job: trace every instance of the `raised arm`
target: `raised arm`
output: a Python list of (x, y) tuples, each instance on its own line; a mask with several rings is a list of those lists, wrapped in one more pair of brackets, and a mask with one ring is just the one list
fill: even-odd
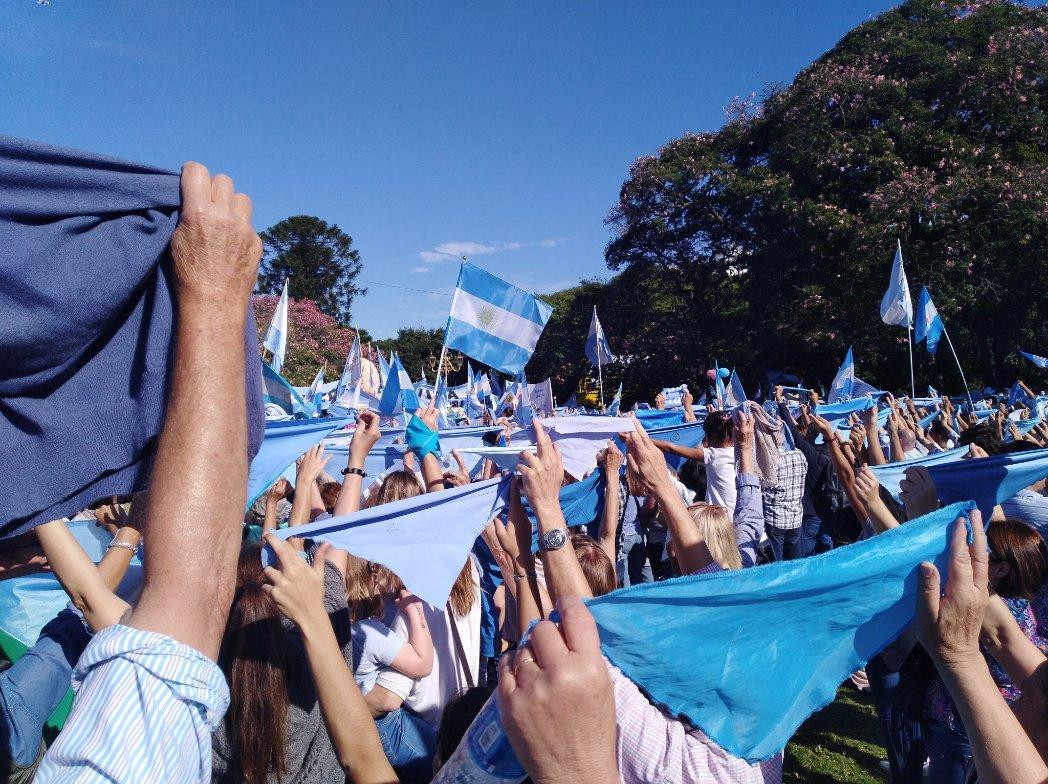
[(684, 412), (684, 422), (695, 422), (697, 419), (692, 407), (694, 400), (693, 394), (686, 386), (682, 393), (682, 401)]
[(406, 590), (402, 590), (395, 604), (407, 621), (408, 635), (408, 642), (393, 659), (390, 666), (397, 671), (411, 678), (421, 678), (429, 675), (432, 670), (434, 653), (431, 635), (426, 623), (421, 600)]
[(855, 484), (865, 503), (868, 514), (868, 519), (873, 529), (873, 534), (882, 533), (899, 525), (899, 521), (894, 517), (880, 496), (880, 484), (875, 474), (867, 464), (856, 475)]
[(691, 447), (680, 445), (670, 442), (658, 440), (651, 440), (651, 443), (665, 454), (677, 455), (686, 459), (693, 459), (699, 462), (704, 461), (705, 450), (703, 446), (699, 445)]
[(282, 475), (269, 489), (266, 493), (265, 502), (265, 511), (262, 528), (262, 535), (277, 530), (278, 505), (279, 501), (287, 497), (290, 490), (290, 484)]
[(764, 531), (763, 501), (759, 479), (757, 473), (754, 452), (754, 426), (753, 417), (747, 413), (742, 413), (734, 429), (736, 456), (739, 466), (736, 478), (737, 494), (735, 510), (732, 510), (736, 542), (739, 548), (744, 568), (757, 564), (757, 548)]
[(301, 559), (289, 545), (273, 536), (267, 536), (267, 541), (279, 558), (280, 570), (268, 566), (265, 573), (273, 585), (264, 587), (283, 613), (298, 626), (303, 640), (324, 722), (340, 765), (348, 778), (356, 784), (391, 784), (398, 780), (383, 750), (375, 722), (346, 663), (324, 606), (324, 563), (328, 545), (321, 545), (311, 566)]
[(855, 473), (854, 468), (845, 454), (836, 436), (833, 425), (822, 417), (814, 416), (813, 421), (823, 436), (827, 445), (832, 465), (852, 506), (853, 510), (860, 522), (868, 516), (868, 512), (860, 494), (855, 487)]
[(876, 406), (872, 406), (863, 412), (863, 418), (867, 439), (867, 453), (869, 465), (885, 465), (888, 461), (880, 444), (879, 433), (879, 429)]
[(204, 653), (213, 660), (217, 657), (234, 590), (247, 486), (247, 420), (245, 406), (245, 322), (261, 253), (261, 241), (251, 226), (252, 204), (246, 195), (234, 193), (233, 182), (223, 174), (211, 178), (206, 168), (190, 162), (182, 172), (182, 216), (171, 241), (177, 305), (172, 375), (165, 417), (151, 477), (145, 538), (149, 547), (141, 596), (130, 614), (129, 625), (143, 630), (163, 633)]
[(378, 415), (371, 411), (358, 412), (356, 427), (349, 446), (347, 465), (341, 489), (335, 505), (334, 516), (340, 516), (359, 511), (364, 475), (364, 466), (367, 455), (380, 438), (380, 424)]
[[(326, 454), (322, 444), (318, 444), (308, 450), (297, 462), (296, 477), (296, 492), (288, 523), (289, 528), (298, 527), (309, 523), (314, 510), (314, 492), (316, 488), (316, 480), (330, 459), (330, 455)], [(294, 537), (293, 546), (302, 549), (302, 539)]]
[(980, 636), (981, 643), (1005, 671), (1012, 683), (1022, 685), (1046, 660), (1045, 654), (1026, 635), (1019, 626), (1008, 607), (999, 596), (991, 596), (987, 605)]
[[(440, 461), (432, 451), (423, 455), (420, 460), (421, 470), (426, 492), (436, 492), (444, 489), (444, 472)], [(414, 415), (425, 424), (434, 435), (438, 432), (437, 411), (432, 401), (426, 409), (421, 409)]]
[(604, 503), (597, 535), (597, 542), (612, 564), (616, 563), (617, 555), (616, 539), (621, 511), (620, 483), (621, 483), (620, 471), (623, 461), (622, 451), (615, 445), (610, 442), (601, 455), (600, 459), (605, 475), (606, 485)]

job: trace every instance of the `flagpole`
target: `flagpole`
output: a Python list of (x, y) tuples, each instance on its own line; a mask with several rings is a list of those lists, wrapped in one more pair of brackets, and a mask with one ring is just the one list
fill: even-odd
[(600, 403), (602, 410), (604, 407), (603, 391), (602, 378), (602, 369), (600, 361), (600, 351), (598, 346), (597, 354), (598, 358), (598, 375), (599, 387)]
[(912, 325), (908, 325), (908, 335), (907, 339), (909, 352), (909, 357), (911, 381), (911, 400), (916, 399), (915, 388), (915, 382), (912, 345), (913, 330)]
[[(437, 376), (435, 382), (435, 388), (439, 386), (440, 376), (444, 366), (447, 348), (446, 344), (448, 331), (450, 327), (450, 313), (446, 328), (441, 351), (438, 363)], [(460, 264), (460, 273), (453, 296), (450, 312), (454, 312), (459, 290), (459, 286), (462, 276), (462, 267)], [(462, 256), (462, 260), (463, 264), (468, 261), (467, 256)], [(445, 372), (445, 384), (447, 384), (447, 378)]]
[(962, 380), (971, 410), (974, 411), (974, 404), (959, 360), (949, 335), (944, 326), (943, 327), (943, 331), (956, 363)]

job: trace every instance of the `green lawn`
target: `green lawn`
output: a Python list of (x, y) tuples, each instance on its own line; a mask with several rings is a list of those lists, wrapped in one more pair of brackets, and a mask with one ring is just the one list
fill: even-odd
[(839, 689), (836, 701), (812, 716), (801, 726), (786, 749), (783, 782), (802, 784), (882, 784), (888, 780), (879, 768), (878, 761), (886, 757), (880, 742), (879, 726), (870, 696), (851, 688), (849, 684)]

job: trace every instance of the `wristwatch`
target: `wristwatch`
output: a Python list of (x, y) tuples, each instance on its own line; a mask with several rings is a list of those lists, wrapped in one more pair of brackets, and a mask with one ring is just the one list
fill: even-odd
[(345, 476), (350, 474), (357, 475), (363, 478), (367, 476), (364, 470), (360, 468), (350, 466), (346, 468), (342, 469), (341, 474)]
[(544, 552), (562, 548), (568, 540), (568, 535), (566, 530), (562, 528), (554, 528), (539, 538), (539, 550)]

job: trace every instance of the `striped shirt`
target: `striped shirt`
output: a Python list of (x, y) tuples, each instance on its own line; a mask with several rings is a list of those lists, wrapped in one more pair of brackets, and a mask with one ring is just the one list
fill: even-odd
[(211, 735), (229, 705), (229, 692), (221, 670), (203, 654), (162, 634), (115, 624), (97, 634), (87, 647), (72, 674), (76, 696), (69, 719), (40, 766), (36, 783), (100, 782), (185, 784), (210, 782), (212, 753)]

